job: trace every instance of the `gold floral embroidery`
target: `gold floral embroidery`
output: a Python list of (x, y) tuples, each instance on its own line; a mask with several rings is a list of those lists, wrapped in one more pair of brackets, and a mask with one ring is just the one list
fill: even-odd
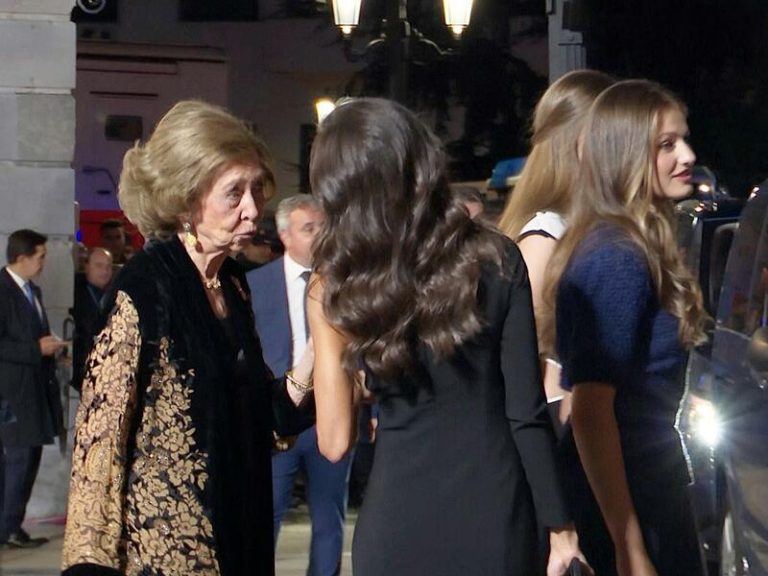
[[(127, 499), (128, 514), (126, 520), (129, 556), (148, 560), (153, 569), (166, 574), (180, 574), (192, 572), (199, 574), (218, 574), (218, 568), (213, 551), (213, 530), (209, 519), (204, 513), (199, 497), (207, 478), (206, 468), (207, 454), (195, 449), (193, 422), (190, 415), (192, 370), (180, 374), (170, 359), (168, 339), (162, 339), (159, 346), (159, 359), (151, 377), (145, 400), (144, 416), (137, 434), (136, 454)], [(135, 570), (129, 564), (127, 574), (140, 573), (141, 562)]]
[(104, 484), (108, 482), (112, 464), (111, 457), (111, 441), (107, 439), (97, 441), (93, 443), (86, 456), (85, 463), (85, 472), (87, 477), (96, 482)]
[(206, 515), (200, 498), (207, 481), (207, 454), (195, 448), (193, 423), (190, 415), (193, 369), (181, 373), (170, 359), (170, 341), (162, 338), (147, 388), (143, 394), (143, 406), (132, 453), (127, 455), (127, 437), (135, 413), (140, 339), (137, 312), (129, 296), (120, 292), (108, 325), (99, 337), (89, 360), (89, 367), (78, 411), (68, 518), (63, 554), (63, 568), (86, 562), (112, 567), (128, 575), (149, 574), (219, 574), (210, 519)]
[(136, 401), (136, 375), (141, 341), (138, 326), (138, 315), (129, 297), (121, 292), (107, 326), (98, 337), (88, 361), (88, 371), (83, 384), (80, 405), (77, 411), (72, 470), (68, 508), (68, 519), (62, 556), (63, 567), (88, 562), (119, 569), (121, 562), (118, 552), (122, 539), (123, 474), (127, 436)]

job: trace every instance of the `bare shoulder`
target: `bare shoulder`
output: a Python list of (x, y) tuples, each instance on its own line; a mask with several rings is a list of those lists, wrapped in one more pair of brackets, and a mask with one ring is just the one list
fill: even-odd
[(312, 272), (309, 281), (309, 285), (307, 290), (308, 298), (316, 301), (321, 302), (324, 294), (325, 283), (323, 277), (316, 272)]
[(527, 266), (530, 267), (534, 264), (546, 263), (552, 255), (557, 244), (557, 240), (551, 237), (540, 234), (529, 234), (518, 241), (518, 246)]

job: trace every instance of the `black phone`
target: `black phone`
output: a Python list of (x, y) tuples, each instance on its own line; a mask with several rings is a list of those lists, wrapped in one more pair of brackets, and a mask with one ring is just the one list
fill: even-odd
[(582, 564), (578, 558), (573, 558), (570, 563), (569, 568), (567, 574), (569, 576), (583, 576)]

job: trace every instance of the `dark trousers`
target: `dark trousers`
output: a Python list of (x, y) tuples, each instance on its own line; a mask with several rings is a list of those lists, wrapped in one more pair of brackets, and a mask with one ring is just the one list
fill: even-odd
[(307, 572), (308, 576), (337, 576), (340, 572), (348, 479), (351, 459), (350, 454), (337, 463), (332, 463), (320, 454), (317, 443), (316, 429), (314, 426), (300, 434), (294, 446), (289, 451), (276, 453), (272, 458), (274, 520), (274, 531), (276, 543), (282, 519), (290, 506), (295, 478), (301, 468), (305, 473), (307, 488), (307, 500), (310, 512), (312, 533), (309, 566)]
[(5, 541), (10, 535), (19, 531), (24, 520), (26, 509), (40, 465), (42, 450), (41, 446), (31, 447), (13, 448), (5, 446), (2, 452), (4, 457), (0, 461), (0, 486), (3, 486), (2, 510), (0, 512), (0, 541)]

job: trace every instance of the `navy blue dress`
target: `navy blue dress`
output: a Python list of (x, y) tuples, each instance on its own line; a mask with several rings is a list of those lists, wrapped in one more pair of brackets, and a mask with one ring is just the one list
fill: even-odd
[(487, 322), (479, 336), (460, 346), (450, 358), (438, 362), (423, 345), (419, 351), (419, 369), (411, 377), (385, 382), (371, 376), (368, 384), (380, 400), (375, 459), (355, 533), (352, 556), (354, 576), (536, 576), (544, 565), (538, 556), (537, 517), (542, 526), (559, 526), (569, 522), (557, 468), (555, 443), (540, 378), (535, 330), (527, 271), (517, 248), (510, 242), (504, 270), (488, 265), (480, 283), (477, 300)]
[[(643, 533), (646, 548), (660, 576), (695, 576), (703, 573), (701, 557), (687, 492), (690, 479), (682, 441), (675, 427), (676, 415), (684, 390), (683, 372), (686, 364), (686, 353), (678, 338), (678, 319), (659, 305), (646, 259), (637, 245), (618, 227), (603, 225), (591, 232), (578, 247), (562, 277), (557, 296), (557, 351), (563, 366), (563, 385), (568, 389), (586, 381), (608, 383), (616, 387), (615, 410), (629, 488)], [(582, 548), (598, 576), (616, 574), (613, 545), (581, 466), (571, 432), (569, 428), (561, 445), (566, 471), (571, 480), (568, 484)]]

